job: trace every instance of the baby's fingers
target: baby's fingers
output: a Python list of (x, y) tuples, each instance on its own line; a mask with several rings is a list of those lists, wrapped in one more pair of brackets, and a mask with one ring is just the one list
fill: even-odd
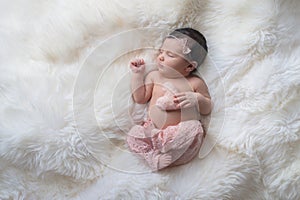
[(131, 63), (130, 61), (130, 67), (137, 67), (137, 62), (136, 61), (132, 61)]
[(191, 103), (188, 101), (183, 101), (177, 105), (179, 106), (177, 107), (183, 108), (187, 108), (191, 106)]
[(176, 96), (175, 94), (174, 98), (174, 102), (177, 103), (179, 103), (187, 99), (186, 98), (185, 96)]
[(131, 61), (130, 60), (130, 64), (136, 66), (140, 65), (144, 65), (145, 64), (144, 59), (140, 59), (138, 58), (136, 59), (135, 59)]
[(179, 97), (186, 96), (186, 93), (182, 92), (181, 93), (177, 93), (173, 96), (175, 97)]
[(145, 63), (144, 59), (139, 59), (138, 62), (139, 65), (144, 65)]

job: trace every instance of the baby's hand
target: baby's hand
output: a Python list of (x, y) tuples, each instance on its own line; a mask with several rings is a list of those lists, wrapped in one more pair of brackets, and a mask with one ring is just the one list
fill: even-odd
[(173, 110), (177, 110), (181, 108), (176, 105), (178, 104), (174, 102), (174, 93), (176, 93), (179, 91), (169, 82), (164, 82), (162, 90), (164, 91), (164, 95), (158, 98), (156, 102), (156, 106), (162, 110), (169, 111)]
[(145, 70), (145, 63), (143, 59), (134, 59), (136, 60), (132, 60), (130, 63), (130, 67), (132, 71), (132, 72), (137, 73), (143, 73)]
[(177, 107), (177, 106), (176, 102), (175, 104), (173, 100), (173, 96), (170, 92), (170, 94), (168, 94), (158, 98), (156, 102), (156, 106), (162, 110), (163, 110), (167, 111), (180, 109), (181, 108)]
[(183, 93), (178, 93), (174, 95), (174, 103), (177, 103), (177, 106), (180, 108), (187, 108), (195, 106), (199, 107), (198, 104), (198, 98), (200, 94), (195, 92), (181, 92)]

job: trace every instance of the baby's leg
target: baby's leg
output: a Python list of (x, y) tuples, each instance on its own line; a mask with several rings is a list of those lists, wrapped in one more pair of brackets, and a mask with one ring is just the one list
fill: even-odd
[(127, 137), (127, 143), (130, 149), (135, 153), (144, 153), (150, 151), (152, 148), (151, 141), (146, 139), (142, 139), (131, 137)]
[(189, 162), (198, 155), (200, 149), (202, 145), (204, 137), (204, 131), (200, 121), (191, 120), (191, 121), (182, 122), (180, 125), (181, 125), (181, 129), (180, 133), (177, 138), (178, 141), (176, 142), (178, 146), (177, 147), (173, 147), (173, 149), (176, 153), (176, 149), (181, 149), (181, 153), (176, 155), (177, 159), (173, 162), (171, 166), (173, 166), (185, 164)]
[(153, 147), (152, 148), (152, 143), (151, 138), (147, 137), (146, 134), (147, 134), (144, 126), (137, 125), (133, 127), (129, 132), (126, 139), (128, 145), (131, 150), (136, 153), (140, 153), (142, 154), (151, 151)]
[[(148, 125), (141, 126), (137, 125), (132, 128), (129, 133), (127, 137), (127, 142), (129, 147), (133, 152), (137, 153), (145, 159), (153, 171), (157, 171), (166, 167), (183, 164), (189, 162), (198, 152), (202, 143), (203, 135), (203, 130), (200, 122), (195, 120), (191, 121), (182, 122), (175, 126), (170, 126), (163, 130), (156, 129), (151, 127), (150, 129)], [(153, 136), (149, 137), (149, 134)]]
[(166, 153), (167, 154), (164, 154), (158, 151), (151, 151), (149, 152), (148, 152), (143, 155), (148, 164), (152, 170), (157, 171), (166, 167), (172, 164), (172, 156)]
[[(152, 170), (156, 171), (165, 167), (169, 166), (172, 162), (171, 156), (167, 154), (162, 154), (158, 151), (160, 150), (155, 150), (153, 149), (152, 140), (150, 137), (146, 137), (147, 134), (148, 136), (149, 127), (147, 126), (143, 126), (135, 125), (129, 132), (127, 138), (127, 143), (130, 149), (134, 152), (138, 154), (145, 159)], [(159, 129), (155, 129), (154, 132), (157, 130), (159, 133)]]
[(176, 166), (188, 163), (189, 162), (195, 157), (197, 156), (201, 147), (203, 140), (203, 135), (200, 135), (196, 136), (193, 142), (181, 157), (176, 160), (176, 161), (171, 164), (171, 166)]
[[(166, 130), (166, 129), (162, 130), (154, 129), (153, 130), (152, 140), (153, 150), (143, 154), (144, 157), (147, 162), (151, 168), (152, 170), (156, 171), (164, 168), (169, 166), (177, 159), (178, 159), (183, 152), (178, 152), (178, 150), (174, 151), (171, 150), (167, 151), (164, 150), (165, 147), (172, 146), (177, 133), (178, 127), (176, 126), (171, 126)], [(173, 153), (176, 152), (175, 154)]]
[[(198, 152), (202, 143), (203, 131), (200, 121), (193, 120), (189, 121), (182, 122), (175, 126), (170, 126), (165, 129), (158, 132), (152, 138), (153, 150), (154, 148), (155, 152), (152, 156), (152, 164), (154, 168), (156, 165), (158, 170), (168, 166), (173, 166), (173, 163), (179, 164), (179, 163), (183, 164), (189, 162)], [(179, 162), (176, 161), (179, 160)], [(150, 161), (147, 162), (150, 163)]]

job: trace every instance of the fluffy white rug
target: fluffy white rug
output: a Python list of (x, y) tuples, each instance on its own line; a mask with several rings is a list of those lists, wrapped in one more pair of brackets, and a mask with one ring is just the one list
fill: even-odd
[[(0, 167), (0, 199), (228, 199), (300, 199), (300, 54), (300, 0), (255, 0), (251, 1), (239, 0), (179, 0), (151, 1), (128, 0), (124, 1), (108, 0), (24, 1), (18, 0), (6, 1), (0, 1)], [(214, 110), (210, 118), (204, 120), (208, 130), (208, 136), (198, 158), (189, 164), (152, 174), (145, 164), (128, 152), (124, 143), (124, 137), (129, 128), (143, 115), (143, 107), (132, 104), (129, 89), (130, 77), (128, 62), (132, 57), (143, 56), (148, 63), (152, 62), (153, 50), (158, 47), (164, 35), (176, 27), (193, 27), (204, 33), (208, 40), (209, 56), (199, 72), (207, 82), (214, 102)]]

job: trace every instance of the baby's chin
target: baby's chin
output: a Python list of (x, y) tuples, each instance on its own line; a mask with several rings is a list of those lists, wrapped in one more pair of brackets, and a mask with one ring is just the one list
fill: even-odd
[(166, 67), (162, 65), (158, 64), (157, 68), (159, 72), (163, 75), (167, 75), (168, 73), (168, 71), (167, 67)]
[(182, 78), (184, 78), (184, 76), (178, 72), (171, 72), (167, 70), (163, 69), (158, 69), (159, 72), (163, 77), (171, 79)]
[(159, 72), (164, 73), (167, 71), (167, 67), (162, 65), (158, 63), (157, 64), (157, 68)]

